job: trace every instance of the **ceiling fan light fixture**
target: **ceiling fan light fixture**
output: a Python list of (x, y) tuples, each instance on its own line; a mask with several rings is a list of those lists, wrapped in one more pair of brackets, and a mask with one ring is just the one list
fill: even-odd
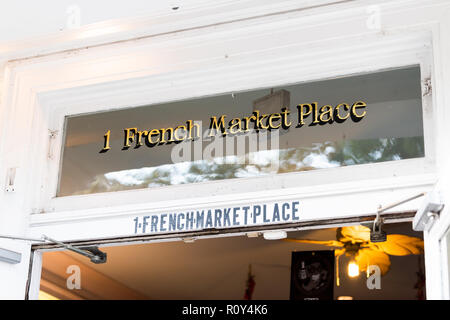
[(353, 297), (351, 296), (340, 296), (336, 299), (339, 300), (353, 300)]
[(347, 270), (348, 272), (348, 276), (352, 278), (358, 277), (360, 273), (359, 267), (357, 263), (353, 260), (349, 262)]

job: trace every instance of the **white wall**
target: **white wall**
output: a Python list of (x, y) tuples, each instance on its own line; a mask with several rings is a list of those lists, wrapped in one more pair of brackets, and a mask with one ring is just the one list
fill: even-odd
[[(122, 19), (159, 14), (175, 14), (178, 12), (189, 10), (201, 4), (205, 4), (206, 0), (172, 0), (160, 1), (130, 0), (125, 3), (121, 1), (98, 0), (94, 1), (84, 0), (43, 0), (39, 1), (18, 0), (14, 1), (2, 1), (0, 4), (0, 44), (14, 41), (27, 40), (33, 37), (40, 37), (63, 32), (67, 30), (79, 27), (114, 19)], [(176, 10), (173, 10), (174, 7), (180, 7)], [(225, 1), (215, 1), (220, 3)]]
[[(437, 144), (438, 175), (443, 194), (450, 200), (449, 155), (447, 149), (450, 86), (449, 67), (450, 3), (446, 1), (348, 1), (335, 6), (316, 7), (306, 10), (304, 6), (322, 4), (333, 1), (250, 1), (239, 2), (229, 0), (215, 7), (205, 6), (179, 13), (107, 22), (34, 39), (32, 33), (15, 31), (13, 39), (28, 38), (0, 48), (0, 61), (9, 61), (3, 73), (2, 102), (0, 109), (0, 182), (6, 181), (7, 168), (18, 167), (16, 192), (11, 194), (0, 191), (0, 234), (29, 235), (38, 236), (42, 233), (66, 240), (86, 239), (116, 235), (126, 235), (126, 222), (136, 214), (168, 206), (205, 205), (205, 201), (240, 201), (246, 197), (282, 195), (289, 197), (308, 197), (308, 217), (348, 216), (374, 213), (378, 204), (385, 204), (431, 188), (436, 180), (434, 159), (427, 159), (418, 167), (415, 161), (404, 167), (380, 165), (371, 169), (351, 168), (339, 171), (335, 176), (364, 171), (368, 180), (311, 188), (295, 188), (295, 177), (274, 179), (265, 185), (258, 185), (259, 195), (243, 192), (245, 183), (216, 186), (218, 190), (232, 190), (221, 198), (195, 199), (188, 196), (213, 188), (202, 186), (184, 189), (186, 199), (178, 199), (121, 207), (112, 203), (107, 207), (98, 205), (100, 197), (82, 198), (56, 202), (47, 198), (41, 199), (41, 191), (53, 184), (53, 179), (45, 180), (48, 167), (57, 168), (57, 163), (47, 160), (48, 128), (54, 128), (48, 117), (48, 110), (92, 111), (104, 108), (148, 103), (152, 99), (173, 99), (193, 95), (210, 94), (215, 91), (247, 88), (250, 84), (260, 86), (278, 81), (306, 80), (392, 66), (399, 64), (427, 60), (426, 55), (431, 52), (430, 64), (435, 66), (433, 103), (431, 112), (430, 145)], [(23, 252), (22, 264), (16, 265), (0, 264), (0, 298), (24, 299), (29, 262), (29, 244), (16, 241), (2, 240), (0, 246)], [(438, 298), (439, 273), (434, 269), (440, 262), (430, 246), (426, 270), (431, 283), (428, 296)], [(371, 4), (380, 4), (381, 29), (368, 28)], [(61, 26), (62, 20), (56, 18), (35, 32), (40, 35), (51, 33)], [(91, 22), (117, 17), (117, 10), (105, 12), (88, 15)], [(113, 200), (139, 198), (138, 193), (122, 193)], [(417, 201), (399, 209), (415, 209), (421, 202)], [(381, 172), (391, 175), (389, 179), (375, 179)], [(174, 196), (162, 190), (156, 193), (168, 198)], [(339, 205), (330, 204), (330, 196), (339, 201)], [(40, 209), (57, 212), (39, 215)], [(136, 11), (122, 11), (127, 15), (136, 15)], [(320, 176), (325, 179), (329, 172), (322, 172)], [(321, 199), (327, 193), (327, 203)], [(405, 51), (412, 53), (405, 58)], [(4, 41), (12, 40), (5, 36)]]
[(429, 299), (440, 299), (444, 298), (449, 299), (450, 295), (448, 279), (445, 275), (448, 274), (447, 265), (445, 262), (450, 252), (441, 252), (440, 241), (444, 236), (449, 227), (450, 223), (450, 150), (448, 146), (448, 142), (450, 135), (450, 126), (448, 125), (450, 120), (450, 14), (450, 10), (448, 7), (443, 13), (443, 17), (439, 24), (439, 32), (433, 47), (435, 53), (434, 58), (436, 77), (433, 83), (435, 93), (440, 93), (434, 95), (434, 102), (438, 109), (436, 125), (437, 133), (437, 161), (439, 182), (436, 185), (435, 190), (441, 194), (442, 200), (445, 206), (441, 213), (439, 221), (436, 222), (430, 230), (425, 232), (426, 275), (427, 279), (427, 295)]

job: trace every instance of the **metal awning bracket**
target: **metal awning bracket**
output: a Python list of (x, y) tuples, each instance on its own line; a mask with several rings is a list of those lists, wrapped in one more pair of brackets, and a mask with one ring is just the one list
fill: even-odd
[(391, 204), (386, 206), (379, 205), (377, 209), (376, 217), (372, 223), (366, 223), (362, 224), (365, 225), (371, 229), (370, 236), (370, 242), (384, 242), (387, 240), (387, 236), (386, 232), (382, 230), (383, 220), (381, 213), (398, 206), (426, 195), (427, 193), (423, 192), (416, 195), (400, 201)]
[(41, 242), (43, 241), (60, 245), (66, 249), (89, 258), (92, 263), (99, 264), (106, 263), (107, 259), (107, 254), (99, 250), (98, 246), (78, 247), (74, 247), (73, 245), (62, 242), (49, 237), (45, 235), (42, 235), (41, 239), (14, 236), (4, 235), (0, 235), (0, 238), (8, 239), (13, 240), (30, 241), (35, 242)]

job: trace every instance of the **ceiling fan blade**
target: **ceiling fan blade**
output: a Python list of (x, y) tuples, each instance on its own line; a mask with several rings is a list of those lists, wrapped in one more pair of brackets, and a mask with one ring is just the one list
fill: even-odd
[(343, 247), (342, 249), (335, 249), (335, 256), (338, 257), (343, 255), (343, 253), (344, 255), (346, 251)]
[(416, 237), (412, 237), (404, 235), (396, 234), (387, 235), (387, 241), (385, 242), (374, 243), (373, 246), (377, 247), (380, 250), (390, 255), (401, 256), (410, 255), (415, 254), (413, 255), (423, 254), (424, 250), (424, 243), (422, 239)]
[(338, 228), (337, 233), (337, 237), (340, 241), (345, 242), (353, 242), (351, 243), (360, 242), (365, 242), (370, 241), (370, 229), (367, 227), (361, 225), (357, 225), (355, 226), (351, 226)]
[(367, 271), (368, 266), (372, 265), (376, 265), (380, 268), (381, 276), (387, 273), (389, 269), (391, 264), (389, 256), (385, 253), (380, 251), (369, 248), (361, 248), (355, 257), (355, 259), (361, 271)]

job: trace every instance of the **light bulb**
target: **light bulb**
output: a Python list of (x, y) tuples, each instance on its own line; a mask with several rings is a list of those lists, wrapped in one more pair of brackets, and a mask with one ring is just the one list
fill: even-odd
[(351, 296), (340, 296), (336, 299), (339, 300), (353, 300), (353, 297)]
[(354, 261), (350, 261), (348, 265), (348, 276), (353, 278), (359, 276), (359, 268), (358, 264)]

